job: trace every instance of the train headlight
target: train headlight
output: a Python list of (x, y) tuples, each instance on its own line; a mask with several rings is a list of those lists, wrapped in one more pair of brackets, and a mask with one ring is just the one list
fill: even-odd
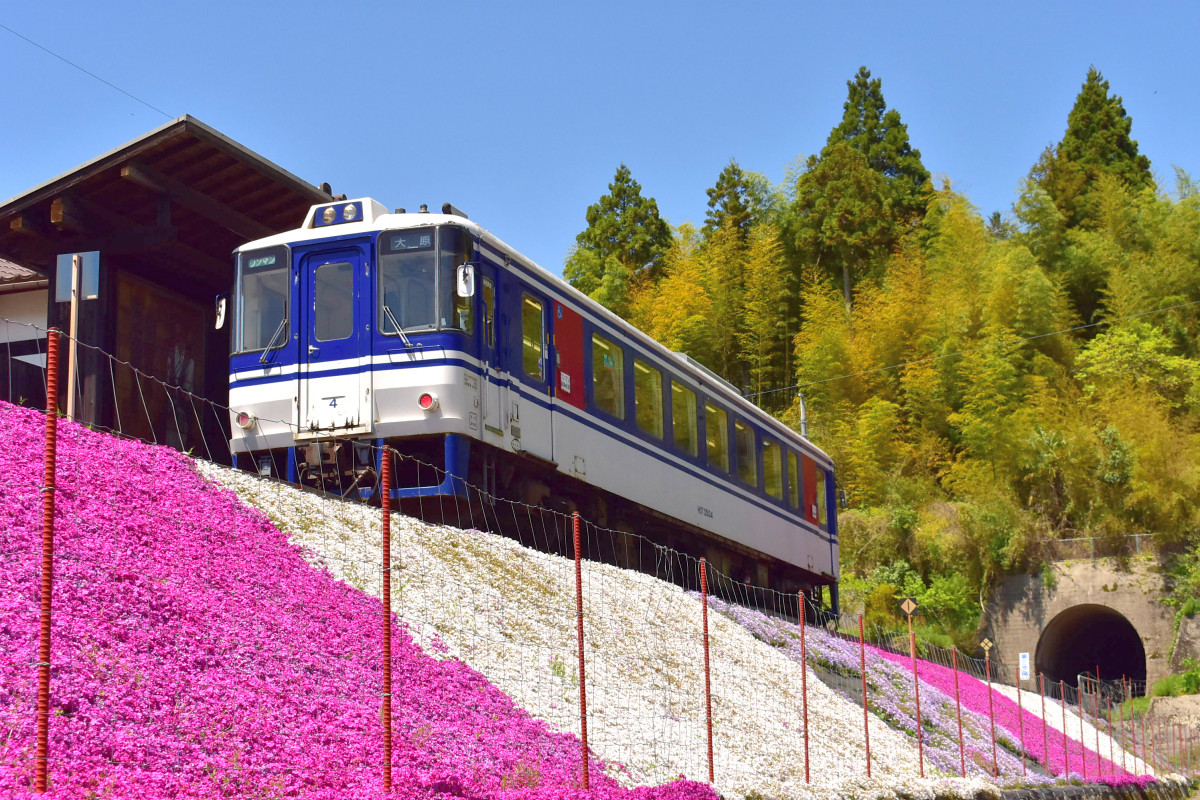
[(361, 221), (366, 215), (362, 201), (349, 201), (318, 207), (315, 212), (312, 223), (313, 227), (320, 227)]
[(428, 412), (432, 412), (438, 408), (439, 402), (437, 395), (431, 392), (423, 392), (418, 399), (418, 404), (423, 411)]
[(237, 425), (243, 429), (249, 430), (254, 427), (257, 422), (257, 418), (248, 412), (242, 411), (237, 414), (235, 418)]

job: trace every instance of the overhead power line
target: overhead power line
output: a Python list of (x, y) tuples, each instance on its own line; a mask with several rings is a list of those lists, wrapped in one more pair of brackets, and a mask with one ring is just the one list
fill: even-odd
[(766, 395), (786, 391), (802, 390), (806, 388), (836, 381), (865, 376), (928, 363), (978, 352), (1017, 347), (1032, 341), (1064, 334), (1071, 333), (1120, 321), (1136, 319), (1151, 315), (1200, 305), (1200, 301), (1193, 301), (1123, 316), (1108, 320), (1084, 324), (1068, 328), (1011, 340), (994, 345), (966, 349), (893, 364), (862, 371), (835, 376), (805, 383), (776, 388), (746, 395), (747, 400)]
[(101, 77), (48, 48), (1, 23), (0, 27), (12, 34), (102, 83), (170, 119), (175, 117), (120, 87)]

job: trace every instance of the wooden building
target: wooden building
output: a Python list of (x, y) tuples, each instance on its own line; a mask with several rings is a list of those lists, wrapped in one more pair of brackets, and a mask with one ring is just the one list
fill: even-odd
[[(69, 286), (60, 286), (59, 255), (98, 251), (97, 297), (80, 303), (79, 332), (80, 347), (75, 401), (77, 418), (94, 425), (121, 430), (133, 436), (185, 448), (205, 446), (218, 458), (222, 434), (213, 411), (195, 412), (177, 407), (190, 399), (162, 388), (159, 380), (223, 405), (227, 403), (228, 328), (214, 331), (214, 300), (233, 287), (232, 249), (247, 241), (298, 226), (310, 205), (331, 200), (329, 195), (193, 118), (186, 115), (0, 205), (0, 259), (27, 269), (23, 282), (44, 281), (39, 291), (12, 292), (1, 318), (13, 314), (35, 317), (39, 302), (47, 325), (70, 330)], [(130, 366), (115, 363), (105, 353)]]
[(48, 280), (37, 272), (7, 259), (0, 258), (0, 399), (12, 403), (43, 407), (45, 402), (43, 368), (45, 363), (44, 354), (44, 332), (46, 325)]

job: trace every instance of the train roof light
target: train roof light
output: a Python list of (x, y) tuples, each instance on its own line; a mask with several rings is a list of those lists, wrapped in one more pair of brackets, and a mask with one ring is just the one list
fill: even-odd
[(312, 227), (321, 227), (359, 221), (364, 218), (363, 201), (357, 200), (348, 202), (340, 202), (318, 207), (313, 217)]

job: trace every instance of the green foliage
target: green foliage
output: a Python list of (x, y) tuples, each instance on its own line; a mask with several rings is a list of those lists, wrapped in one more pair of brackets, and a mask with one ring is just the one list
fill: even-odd
[(924, 216), (930, 174), (921, 161), (920, 151), (911, 147), (906, 126), (902, 123), (899, 110), (887, 108), (879, 78), (872, 79), (870, 71), (863, 65), (848, 84), (848, 94), (841, 121), (831, 132), (826, 143), (826, 150), (839, 143), (846, 143), (864, 155), (870, 168), (884, 177), (887, 183), (892, 207), (899, 219), (914, 220)]
[(659, 215), (656, 200), (642, 196), (640, 183), (634, 180), (628, 167), (622, 162), (609, 186), (609, 193), (587, 209), (588, 227), (577, 236), (576, 245), (566, 259), (563, 275), (571, 284), (619, 314), (628, 314), (629, 295), (633, 284), (644, 277), (655, 278), (659, 275), (662, 259), (670, 246), (671, 228)]
[(728, 226), (736, 229), (743, 239), (748, 237), (751, 230), (761, 223), (770, 223), (777, 214), (781, 200), (768, 179), (761, 174), (743, 171), (736, 161), (732, 159), (722, 170), (714, 186), (706, 190), (708, 197), (708, 207), (702, 232), (707, 237), (720, 228)]
[(1051, 196), (1069, 226), (1079, 225), (1096, 216), (1091, 191), (1100, 175), (1110, 175), (1135, 190), (1153, 185), (1149, 160), (1138, 152), (1137, 142), (1131, 138), (1132, 119), (1128, 117), (1120, 97), (1109, 94), (1109, 82), (1092, 66), (1068, 117), (1068, 126), (1063, 138), (1054, 150), (1045, 153), (1034, 171), (1035, 176)]
[(842, 120), (833, 128), (819, 156), (810, 157), (796, 179), (792, 201), (783, 215), (785, 235), (800, 265), (812, 265), (840, 278), (846, 307), (851, 307), (853, 286), (868, 276), (880, 276), (876, 267), (925, 214), (930, 189), (929, 174), (922, 164), (919, 151), (912, 148), (898, 111), (886, 107), (879, 79), (871, 79), (870, 72), (863, 66), (850, 82)]
[(819, 155), (794, 162), (780, 190), (730, 160), (710, 190), (704, 228), (682, 225), (672, 235), (622, 164), (607, 196), (593, 206), (564, 273), (577, 287), (614, 309), (671, 349), (685, 351), (797, 428), (804, 394), (810, 438), (832, 456), (851, 507), (838, 515), (846, 603), (863, 603), (875, 625), (899, 626), (898, 599), (917, 597), (920, 628), (969, 644), (993, 582), (1007, 571), (1044, 569), (1056, 539), (1151, 532), (1186, 552), (1173, 570), (1175, 607), (1200, 604), (1200, 498), (1200, 200), (1196, 181), (1177, 169), (1174, 197), (1157, 192), (1120, 100), (1093, 69), (1069, 116), (1063, 140), (1048, 150), (1021, 188), (1010, 222), (997, 212), (986, 219), (947, 183), (935, 191), (898, 115), (883, 100), (880, 82), (863, 68), (850, 83), (842, 116)]

